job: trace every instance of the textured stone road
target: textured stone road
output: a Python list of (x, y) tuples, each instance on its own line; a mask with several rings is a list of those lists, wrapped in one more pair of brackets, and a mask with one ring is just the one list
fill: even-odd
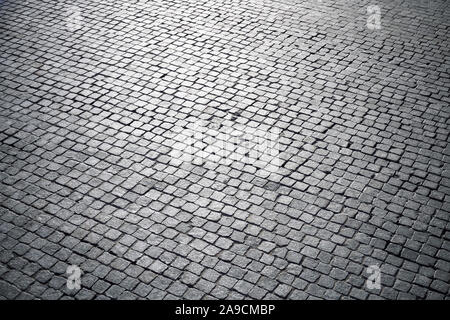
[[(0, 6), (0, 297), (4, 299), (220, 299), (448, 299), (450, 295), (450, 222), (449, 128), (450, 114), (449, 43), (450, 13), (448, 1), (404, 0), (351, 1), (309, 0), (273, 1), (260, 0), (74, 1), (2, 0)], [(207, 128), (238, 124), (249, 130), (279, 128), (279, 166), (275, 172), (262, 172), (265, 162), (182, 161), (173, 156), (175, 135), (199, 119)], [(78, 265), (82, 271), (80, 291), (66, 287), (68, 265)], [(381, 29), (367, 28), (368, 4), (381, 7)], [(367, 288), (367, 266), (380, 266), (381, 289)]]

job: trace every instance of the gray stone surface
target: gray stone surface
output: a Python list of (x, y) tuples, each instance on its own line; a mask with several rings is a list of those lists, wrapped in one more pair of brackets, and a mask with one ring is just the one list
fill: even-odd
[[(449, 120), (450, 116), (449, 41), (450, 15), (448, 1), (355, 1), (306, 0), (274, 1), (259, 0), (75, 1), (3, 0), (0, 4), (0, 299), (155, 299), (174, 298), (197, 299), (448, 299), (450, 295), (450, 230)], [(280, 128), (280, 169), (266, 177), (255, 174), (259, 163), (193, 163), (173, 160), (174, 133), (191, 119), (200, 119), (212, 126), (219, 126), (226, 120), (261, 129)], [(367, 266), (375, 264), (381, 266), (381, 290), (366, 288)], [(78, 265), (82, 271), (80, 291), (66, 288), (67, 266)], [(381, 30), (366, 28), (368, 4), (381, 6)]]

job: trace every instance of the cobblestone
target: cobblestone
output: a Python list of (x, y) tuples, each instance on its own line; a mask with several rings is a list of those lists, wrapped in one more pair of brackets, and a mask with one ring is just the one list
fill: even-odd
[[(0, 3), (0, 208), (0, 299), (450, 299), (450, 264), (449, 93), (449, 6), (446, 0), (419, 1), (243, 0), (68, 1), (6, 0)], [(199, 121), (207, 139), (191, 144), (198, 152), (212, 149), (206, 143), (228, 128), (243, 127), (245, 132), (279, 130), (276, 171), (269, 171), (274, 155), (264, 154), (254, 161), (220, 160), (217, 152), (189, 161), (175, 154), (188, 140), (182, 133)], [(80, 290), (66, 288), (66, 268), (77, 264), (82, 270)], [(368, 28), (368, 5), (381, 7), (381, 29)], [(369, 289), (367, 267), (380, 266), (381, 288)]]

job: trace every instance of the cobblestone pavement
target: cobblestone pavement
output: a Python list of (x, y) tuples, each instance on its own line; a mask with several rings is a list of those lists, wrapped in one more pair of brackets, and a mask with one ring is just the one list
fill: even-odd
[[(96, 1), (4, 0), (0, 2), (0, 204), (0, 296), (4, 299), (180, 299), (448, 299), (450, 295), (450, 231), (449, 118), (450, 114), (449, 43), (450, 14), (448, 1), (404, 0), (349, 1), (311, 0), (272, 1), (260, 0), (238, 0)], [(209, 127), (233, 123), (253, 129), (279, 128), (279, 169), (264, 173), (265, 162), (182, 161), (173, 156), (175, 136), (197, 119)], [(80, 291), (66, 287), (68, 265), (78, 265), (82, 271)], [(368, 4), (381, 7), (381, 29), (367, 27)], [(380, 266), (381, 289), (366, 287), (370, 265)]]

